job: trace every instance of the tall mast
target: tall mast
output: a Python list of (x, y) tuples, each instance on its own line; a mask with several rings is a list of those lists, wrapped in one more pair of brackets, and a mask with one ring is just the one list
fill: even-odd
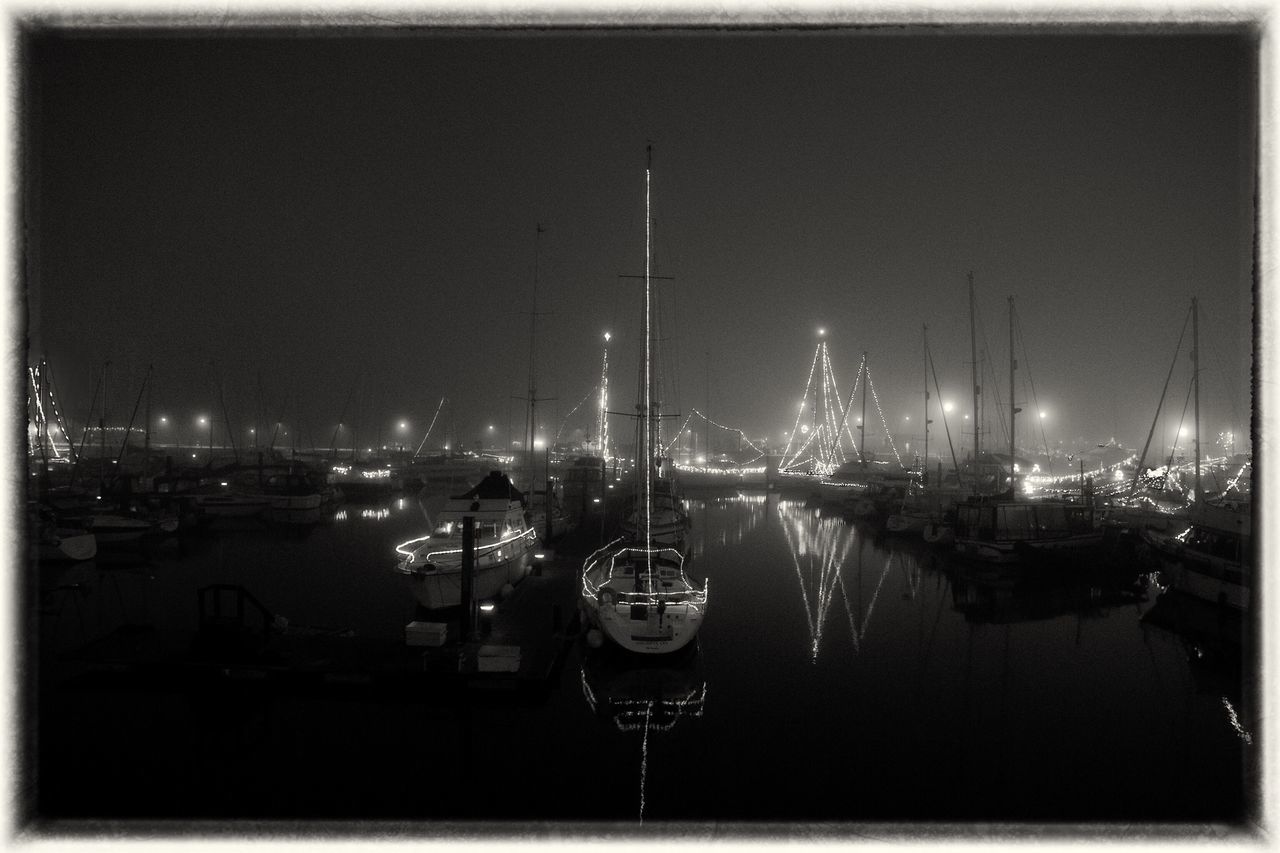
[(921, 466), (921, 483), (923, 484), (927, 476), (928, 460), (929, 416), (929, 404), (930, 394), (928, 390), (928, 357), (927, 324), (922, 324), (922, 338), (925, 357), (924, 370), (924, 445), (923, 460)]
[(1014, 393), (1016, 361), (1014, 354), (1014, 298), (1010, 295), (1008, 299), (1009, 313), (1009, 344), (1010, 348), (1009, 365), (1010, 422), (1009, 426), (1010, 452), (1010, 489), (1016, 494), (1015, 461), (1015, 414), (1020, 411), (1014, 404)]
[[(652, 144), (646, 145), (646, 184), (645, 188), (646, 222), (644, 320), (645, 324), (644, 371), (644, 406), (642, 414), (643, 439), (642, 446), (645, 469), (645, 493), (643, 513), (646, 551), (651, 537), (652, 479), (654, 461), (651, 448), (652, 398), (651, 331), (651, 224), (651, 198), (650, 194), (651, 176)], [(647, 561), (649, 572), (652, 573), (651, 556)]]
[(534, 488), (536, 464), (535, 454), (536, 424), (535, 351), (537, 304), (537, 293), (539, 274), (539, 253), (540, 235), (545, 230), (539, 222), (535, 230), (535, 259), (531, 311), (528, 390), (528, 423), (526, 449), (528, 461), (528, 488), (531, 494)]
[(978, 365), (976, 343), (975, 300), (974, 295), (973, 274), (970, 270), (968, 277), (971, 337), (971, 369), (973, 393), (973, 413), (974, 444), (973, 459), (975, 492), (977, 491), (979, 464), (980, 445), (979, 396), (981, 392), (978, 377)]
[(598, 437), (602, 458), (607, 458), (608, 436), (607, 438), (608, 424), (607, 414), (608, 398), (608, 344), (612, 335), (606, 331), (604, 335), (604, 342), (602, 366), (600, 413), (600, 420), (598, 432)]
[(1192, 315), (1193, 339), (1192, 350), (1194, 401), (1194, 421), (1195, 479), (1193, 496), (1193, 504), (1199, 504), (1201, 496), (1201, 466), (1200, 441), (1199, 367), (1198, 362), (1198, 298), (1192, 297)]
[(866, 423), (866, 413), (867, 391), (870, 382), (869, 373), (868, 354), (865, 350), (863, 353), (862, 362), (864, 372), (863, 381), (863, 391), (860, 424), (860, 435), (859, 454), (862, 467), (866, 468), (865, 447)]
[(710, 355), (709, 351), (705, 353), (706, 357), (706, 410), (704, 413), (704, 434), (705, 440), (704, 457), (705, 461), (704, 465), (709, 467), (711, 463), (711, 453), (710, 434), (711, 424), (709, 419), (710, 403)]

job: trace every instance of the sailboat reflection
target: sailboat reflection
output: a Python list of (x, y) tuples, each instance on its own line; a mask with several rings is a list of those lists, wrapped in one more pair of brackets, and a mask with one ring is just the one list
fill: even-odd
[(697, 638), (692, 644), (673, 654), (659, 658), (625, 655), (608, 646), (589, 651), (584, 658), (581, 673), (582, 694), (594, 714), (612, 722), (619, 732), (640, 733), (639, 821), (643, 823), (646, 806), (646, 788), (650, 734), (668, 734), (683, 720), (702, 717), (707, 690)]
[[(863, 553), (872, 546), (859, 529), (836, 516), (823, 517), (800, 501), (779, 500), (777, 515), (790, 551), (800, 588), (811, 640), (811, 662), (816, 664), (827, 619), (838, 591), (853, 642), (854, 654), (858, 653), (885, 580), (893, 564), (894, 553), (887, 554), (865, 607), (862, 602)], [(853, 554), (856, 579), (852, 605), (841, 571)], [(879, 564), (878, 553), (872, 563)]]

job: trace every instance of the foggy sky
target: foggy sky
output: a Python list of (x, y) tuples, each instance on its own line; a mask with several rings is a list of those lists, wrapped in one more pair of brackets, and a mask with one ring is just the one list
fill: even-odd
[[(820, 326), (826, 328), (836, 374), (847, 388), (865, 349), (891, 427), (920, 421), (924, 375), (920, 327), (926, 323), (945, 398), (969, 408), (967, 271), (972, 270), (999, 394), (1007, 395), (1007, 296), (1014, 296), (1026, 344), (1018, 384), (1033, 380), (1051, 444), (1145, 439), (1191, 296), (1201, 298), (1202, 417), (1206, 445), (1223, 428), (1248, 431), (1256, 97), (1254, 42), (1246, 36), (1191, 29), (1145, 35), (799, 32), (420, 33), (366, 38), (301, 30), (285, 34), (35, 34), (23, 58), (25, 119), (22, 144), (31, 358), (48, 357), (66, 415), (81, 422), (107, 359), (109, 419), (125, 423), (149, 363), (154, 365), (152, 409), (183, 425), (219, 411), (217, 381), (237, 430), (262, 419), (304, 423), (305, 441), (326, 448), (338, 420), (388, 439), (402, 418), (415, 445), (442, 395), (459, 439), (521, 431), (528, 367), (536, 224), (541, 224), (535, 379), (552, 432), (599, 379), (602, 333), (610, 330), (612, 409), (634, 403), (640, 291), (632, 275), (644, 272), (644, 145), (652, 140), (657, 273), (665, 275), (671, 404), (778, 441), (794, 420)], [(1176, 423), (1190, 374), (1187, 340), (1166, 403)]]

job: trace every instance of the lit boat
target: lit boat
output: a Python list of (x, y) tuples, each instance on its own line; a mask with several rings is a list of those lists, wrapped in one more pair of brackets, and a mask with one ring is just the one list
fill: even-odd
[(904, 470), (892, 470), (888, 462), (871, 460), (865, 464), (855, 459), (842, 464), (830, 475), (821, 479), (818, 485), (818, 493), (823, 503), (840, 505), (857, 517), (869, 517), (873, 515), (890, 513), (895, 506), (900, 505), (908, 487), (914, 481), (913, 474)]
[(465, 495), (449, 499), (437, 516), (433, 533), (400, 544), (395, 549), (401, 556), (396, 568), (409, 577), (411, 588), (420, 605), (429, 610), (454, 606), (461, 603), (463, 518), (474, 518), (474, 562), (473, 589), (476, 600), (497, 596), (504, 585), (517, 583), (526, 574), (537, 544), (536, 531), (526, 523), (522, 495), (500, 471), (493, 471)]
[(1230, 506), (1203, 503), (1192, 508), (1186, 527), (1174, 535), (1166, 535), (1151, 529), (1144, 531), (1144, 539), (1156, 552), (1167, 570), (1171, 587), (1200, 599), (1240, 610), (1249, 610), (1252, 580), (1251, 521), (1248, 503)]
[[(598, 634), (588, 633), (588, 643), (598, 644), (606, 638), (629, 652), (664, 654), (681, 650), (695, 637), (705, 617), (709, 595), (705, 581), (700, 586), (687, 575), (687, 557), (668, 541), (681, 541), (689, 523), (669, 481), (658, 478), (659, 448), (656, 425), (661, 407), (657, 399), (649, 265), (650, 237), (646, 230), (646, 273), (645, 278), (643, 376), (640, 386), (636, 490), (629, 532), (590, 555), (583, 565), (580, 605), (587, 621)], [(649, 171), (646, 167), (646, 222), (649, 209)]]
[(402, 486), (401, 478), (389, 464), (361, 463), (350, 461), (332, 463), (327, 477), (329, 484), (341, 490), (346, 499), (376, 498), (400, 490)]
[(678, 651), (694, 639), (706, 613), (707, 585), (699, 586), (687, 576), (685, 556), (677, 548), (628, 543), (620, 537), (589, 556), (583, 566), (582, 599), (591, 624), (623, 649), (643, 653), (668, 653)]

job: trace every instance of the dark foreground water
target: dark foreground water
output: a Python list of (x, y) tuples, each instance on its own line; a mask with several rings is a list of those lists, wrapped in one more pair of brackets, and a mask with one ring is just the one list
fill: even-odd
[[(526, 822), (588, 829), (599, 821), (632, 829), (678, 821), (797, 832), (814, 822), (967, 823), (971, 822), (1225, 824), (1242, 823), (1252, 806), (1259, 750), (1248, 646), (1222, 640), (1221, 618), (1178, 602), (1133, 572), (987, 573), (956, 566), (921, 544), (876, 541), (873, 532), (784, 499), (759, 495), (693, 502), (693, 572), (709, 579), (712, 605), (695, 654), (644, 665), (574, 644), (556, 685), (535, 695), (456, 691), (391, 696), (348, 690), (282, 691), (132, 686), (41, 678), (24, 722), (35, 750), (27, 779), (42, 817), (190, 821), (197, 818), (418, 821), (425, 832), (457, 820), (536, 833)], [(127, 623), (178, 631), (195, 626), (197, 586), (218, 582), (242, 584), (293, 624), (350, 628), (363, 637), (400, 638), (414, 608), (403, 578), (392, 570), (394, 544), (424, 532), (420, 507), (411, 498), (382, 505), (348, 505), (321, 525), (287, 534), (278, 529), (225, 530), (159, 549), (141, 565), (108, 560), (68, 567), (39, 566), (38, 638), (26, 651), (32, 660), (54, 661), (61, 652)], [(1155, 608), (1173, 613), (1178, 626), (1151, 617)]]

